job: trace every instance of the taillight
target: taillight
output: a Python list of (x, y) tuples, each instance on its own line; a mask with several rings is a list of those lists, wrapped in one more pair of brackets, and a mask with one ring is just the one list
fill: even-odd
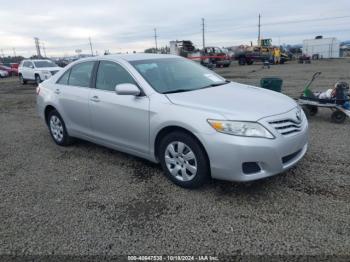
[(40, 86), (36, 87), (36, 94), (39, 95), (40, 91)]

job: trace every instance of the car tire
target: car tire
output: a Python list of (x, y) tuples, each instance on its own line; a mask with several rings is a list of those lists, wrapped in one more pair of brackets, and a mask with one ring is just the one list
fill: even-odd
[(40, 76), (41, 75), (35, 75), (35, 81), (38, 86), (41, 82), (42, 82)]
[(20, 83), (23, 85), (27, 84), (27, 82), (20, 73), (19, 77)]
[(238, 61), (239, 65), (245, 65), (246, 63), (246, 59), (244, 57), (240, 57)]
[(168, 178), (177, 185), (186, 188), (197, 188), (203, 185), (210, 177), (210, 171), (208, 158), (204, 150), (198, 141), (193, 137), (187, 133), (178, 131), (178, 132), (169, 133), (160, 141), (158, 154), (161, 165)]
[(347, 115), (343, 112), (339, 110), (337, 110), (332, 113), (331, 118), (333, 122), (339, 124), (343, 123), (346, 119)]
[(307, 107), (308, 112), (309, 116), (315, 116), (318, 112), (318, 107), (316, 106), (310, 105), (305, 106)]
[(68, 135), (66, 127), (64, 122), (62, 118), (59, 113), (55, 110), (53, 110), (48, 114), (47, 123), (50, 134), (52, 138), (57, 145), (63, 146), (67, 146), (71, 144), (72, 142), (72, 138)]

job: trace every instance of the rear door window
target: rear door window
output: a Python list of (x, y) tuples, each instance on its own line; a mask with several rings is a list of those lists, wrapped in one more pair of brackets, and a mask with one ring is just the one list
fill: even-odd
[(88, 62), (79, 63), (71, 68), (71, 72), (68, 81), (68, 85), (83, 87), (90, 87), (90, 84), (92, 73), (95, 61), (90, 61)]

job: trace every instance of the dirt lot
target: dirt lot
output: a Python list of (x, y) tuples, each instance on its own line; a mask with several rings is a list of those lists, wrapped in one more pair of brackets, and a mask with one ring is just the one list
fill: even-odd
[[(72, 254), (77, 255), (158, 254), (306, 254), (310, 255), (321, 254), (350, 255), (350, 145), (350, 120), (340, 126), (330, 122), (330, 111), (321, 110), (320, 114), (310, 120), (310, 148), (306, 156), (297, 167), (283, 174), (250, 184), (238, 184), (219, 181), (214, 181), (199, 190), (185, 190), (174, 185), (165, 178), (159, 166), (137, 158), (86, 142), (79, 142), (68, 148), (57, 147), (52, 141), (46, 127), (38, 118), (35, 111), (35, 85), (21, 86), (16, 79), (0, 79), (0, 254)], [(219, 73), (230, 80), (257, 85), (262, 76), (281, 76), (284, 81), (284, 93), (297, 98), (306, 82), (315, 71), (323, 71), (322, 77), (314, 86), (323, 91), (339, 80), (350, 82), (350, 60), (333, 60), (315, 62), (310, 65), (288, 64), (262, 70), (261, 65), (241, 66), (234, 64), (228, 69), (217, 69)]]

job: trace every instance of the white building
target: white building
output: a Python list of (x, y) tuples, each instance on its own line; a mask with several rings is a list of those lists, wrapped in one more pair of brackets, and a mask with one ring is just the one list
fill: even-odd
[(303, 41), (303, 49), (302, 47), (303, 54), (310, 56), (317, 55), (321, 58), (339, 58), (340, 56), (340, 43), (336, 38), (332, 37), (332, 38), (309, 39)]

